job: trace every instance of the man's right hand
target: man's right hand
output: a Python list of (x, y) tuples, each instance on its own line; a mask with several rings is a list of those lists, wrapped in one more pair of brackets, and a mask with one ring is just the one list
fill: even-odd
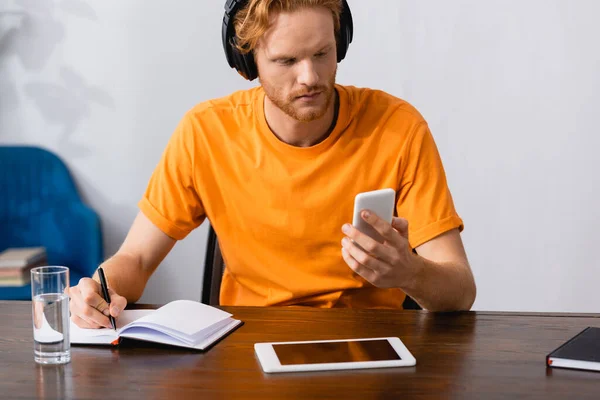
[(108, 316), (111, 315), (115, 318), (118, 317), (127, 304), (127, 300), (109, 288), (108, 289), (111, 301), (110, 308), (102, 296), (101, 286), (98, 282), (90, 278), (82, 278), (76, 286), (69, 288), (71, 320), (80, 327), (85, 328), (112, 328)]

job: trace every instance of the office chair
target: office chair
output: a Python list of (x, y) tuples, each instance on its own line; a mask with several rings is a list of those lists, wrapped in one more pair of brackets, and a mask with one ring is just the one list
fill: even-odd
[(210, 305), (219, 305), (219, 299), (221, 283), (225, 267), (222, 255), (220, 249), (216, 233), (210, 224), (206, 252), (203, 282), (202, 299), (202, 303)]
[[(209, 231), (205, 262), (204, 278), (202, 296), (202, 303), (210, 305), (219, 305), (219, 298), (221, 282), (225, 267), (222, 255), (220, 249), (216, 233), (211, 224)], [(404, 309), (415, 310), (420, 310), (422, 309), (411, 297), (407, 296), (403, 304)]]
[[(0, 146), (0, 252), (11, 247), (33, 247), (42, 246), (46, 248), (48, 265), (62, 265), (70, 268), (70, 284), (75, 286), (81, 277), (91, 276), (103, 258), (103, 247), (99, 217), (93, 210), (83, 203), (77, 191), (73, 180), (65, 164), (53, 153), (38, 147), (16, 146)], [(31, 299), (31, 286), (27, 285), (16, 287), (0, 287), (0, 300), (22, 300)]]

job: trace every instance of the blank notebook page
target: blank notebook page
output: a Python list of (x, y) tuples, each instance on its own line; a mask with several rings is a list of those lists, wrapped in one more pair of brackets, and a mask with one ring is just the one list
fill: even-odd
[(197, 302), (186, 300), (176, 300), (160, 308), (156, 311), (139, 319), (136, 323), (142, 325), (151, 324), (164, 326), (190, 336), (214, 324), (231, 317), (230, 313)]
[[(112, 328), (90, 329), (81, 328), (71, 321), (70, 320), (71, 338), (72, 341), (80, 342), (79, 338), (104, 336), (117, 337), (117, 333)], [(128, 324), (147, 315), (155, 312), (154, 310), (150, 310), (124, 310), (116, 320), (117, 330)]]

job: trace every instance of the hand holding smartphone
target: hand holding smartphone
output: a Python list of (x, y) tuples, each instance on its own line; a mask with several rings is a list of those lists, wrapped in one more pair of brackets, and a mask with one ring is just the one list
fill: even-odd
[(389, 188), (384, 189), (360, 193), (356, 195), (354, 205), (353, 220), (352, 225), (363, 233), (369, 236), (380, 243), (384, 243), (384, 238), (369, 224), (363, 220), (360, 214), (362, 210), (367, 209), (375, 213), (382, 219), (391, 224), (392, 220), (396, 194), (394, 189)]

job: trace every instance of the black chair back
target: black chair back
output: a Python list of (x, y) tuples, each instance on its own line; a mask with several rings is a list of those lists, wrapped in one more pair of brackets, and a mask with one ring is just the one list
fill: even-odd
[(202, 303), (210, 305), (219, 305), (220, 287), (225, 267), (222, 255), (220, 249), (217, 236), (212, 226), (210, 225), (206, 253), (202, 297)]

